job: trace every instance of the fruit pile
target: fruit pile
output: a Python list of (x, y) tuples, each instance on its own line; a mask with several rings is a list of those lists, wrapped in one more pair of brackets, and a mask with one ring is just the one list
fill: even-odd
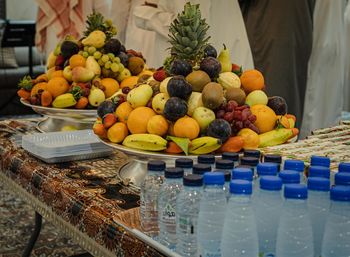
[(287, 113), (287, 104), (282, 97), (274, 96), (269, 98), (264, 91), (265, 85), (263, 75), (257, 70), (244, 70), (231, 62), (229, 50), (224, 47), (218, 56), (215, 48), (208, 43), (209, 37), (205, 36), (208, 27), (199, 10), (199, 6), (187, 3), (182, 13), (175, 19), (170, 27), (171, 56), (166, 59), (163, 66), (153, 73), (150, 78), (118, 93), (117, 100), (106, 100), (98, 106), (98, 118), (93, 127), (94, 132), (104, 140), (141, 150), (154, 151), (164, 151), (168, 153), (202, 154), (218, 151), (239, 152), (242, 148), (251, 149), (284, 143), (299, 132), (294, 128), (295, 117)]
[(97, 13), (92, 13), (87, 19), (87, 26), (84, 36), (81, 40), (77, 40), (68, 35), (65, 39), (57, 45), (56, 49), (48, 55), (47, 66), (47, 72), (33, 79), (29, 76), (25, 76), (19, 83), (20, 88), (17, 93), (23, 99), (28, 101), (34, 105), (40, 105), (46, 107), (83, 109), (88, 108), (95, 108), (106, 99), (111, 98), (123, 86), (132, 86), (142, 79), (142, 75), (153, 74), (145, 68), (145, 61), (140, 53), (133, 50), (126, 50), (118, 39), (113, 38), (116, 34), (116, 29), (112, 24), (110, 20), (105, 20), (101, 14)]

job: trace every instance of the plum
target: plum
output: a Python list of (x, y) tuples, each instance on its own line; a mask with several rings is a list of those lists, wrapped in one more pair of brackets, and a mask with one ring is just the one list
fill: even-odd
[(169, 81), (167, 85), (167, 91), (170, 97), (178, 97), (182, 99), (187, 100), (190, 96), (192, 92), (192, 86), (187, 82), (183, 76), (173, 76)]
[(221, 70), (221, 65), (219, 61), (216, 58), (212, 57), (207, 57), (203, 59), (200, 64), (200, 70), (204, 71), (205, 72), (209, 75), (211, 79), (218, 77), (219, 74)]
[(176, 97), (170, 97), (165, 104), (164, 108), (163, 113), (166, 118), (171, 121), (175, 121), (180, 118), (186, 115), (188, 110), (187, 103), (183, 99)]
[(288, 111), (288, 107), (286, 101), (283, 97), (277, 96), (271, 96), (273, 97), (269, 97), (268, 100), (267, 106), (271, 108), (276, 114), (277, 115), (285, 115)]
[(105, 100), (99, 105), (97, 109), (97, 113), (100, 118), (103, 118), (106, 114), (110, 113), (114, 113), (116, 106), (117, 105), (110, 100)]
[(207, 135), (213, 137), (220, 139), (222, 143), (223, 143), (228, 140), (228, 139), (231, 135), (231, 127), (229, 123), (223, 119), (215, 119), (215, 120), (211, 122), (207, 128)]
[(180, 59), (177, 59), (173, 61), (170, 67), (170, 73), (173, 75), (179, 75), (186, 76), (190, 73), (192, 72), (192, 66), (188, 61)]
[(217, 51), (212, 45), (208, 44), (208, 46), (207, 44), (204, 50), (204, 56), (207, 57), (211, 57), (216, 58), (217, 56)]

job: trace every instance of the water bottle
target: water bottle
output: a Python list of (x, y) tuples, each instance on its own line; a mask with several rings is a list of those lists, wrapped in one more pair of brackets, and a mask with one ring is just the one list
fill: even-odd
[(311, 223), (313, 231), (314, 247), (314, 256), (319, 257), (321, 254), (321, 247), (325, 224), (328, 212), (330, 206), (329, 195), (330, 185), (330, 181), (328, 178), (316, 177), (308, 177), (308, 208), (311, 219)]
[(182, 188), (182, 178), (184, 173), (183, 169), (179, 168), (167, 168), (164, 173), (165, 177), (165, 180), (161, 187), (159, 191), (158, 200), (158, 209), (159, 217), (158, 221), (159, 225), (159, 236), (158, 241), (165, 246), (172, 250), (175, 250), (177, 238), (176, 237), (176, 202), (177, 196), (180, 192)]
[(277, 232), (276, 253), (276, 257), (314, 257), (313, 237), (311, 224), (307, 206), (307, 189), (306, 185), (300, 184), (287, 184), (284, 188), (284, 194), (285, 200), (283, 205), (282, 212)]
[(331, 205), (330, 210), (325, 227), (325, 229), (322, 246), (322, 257), (346, 257), (350, 256), (350, 190), (350, 186), (337, 186), (332, 187), (330, 191)]
[(246, 157), (254, 157), (260, 159), (261, 155), (261, 152), (258, 150), (244, 150), (243, 156)]
[(230, 188), (231, 174), (232, 172), (228, 170), (214, 170), (214, 172), (222, 172), (224, 173), (225, 183), (223, 188), (227, 199), (228, 200), (230, 193), (229, 186)]
[(254, 174), (254, 168), (248, 165), (238, 165), (234, 167), (236, 168), (240, 168), (251, 169)]
[(309, 168), (308, 177), (317, 177), (330, 178), (330, 169), (328, 167), (322, 166), (310, 166)]
[(339, 172), (337, 173), (336, 173), (334, 177), (335, 185), (342, 185), (349, 186), (350, 184), (350, 173), (346, 172)]
[(230, 196), (226, 212), (222, 237), (221, 248), (223, 257), (258, 257), (258, 237), (253, 208), (251, 200), (252, 188), (252, 182), (245, 180), (232, 180), (230, 184)]
[(281, 198), (282, 181), (280, 177), (274, 176), (261, 176), (260, 179), (260, 189), (255, 199), (254, 204), (256, 221), (259, 241), (259, 256), (270, 257), (275, 256), (275, 251), (277, 232), (277, 228), (278, 226), (282, 208), (282, 196)]
[(258, 177), (265, 176), (276, 176), (278, 171), (278, 164), (274, 163), (265, 162), (263, 163), (259, 163), (257, 166), (257, 178), (254, 182), (253, 187), (253, 191), (254, 193), (258, 191), (260, 187), (259, 185), (259, 181)]
[(198, 256), (197, 229), (197, 223), (199, 211), (199, 205), (201, 197), (202, 192), (203, 178), (204, 177), (200, 175), (190, 174), (184, 176), (183, 181), (183, 189), (178, 196), (176, 205), (177, 209), (176, 214), (177, 220), (176, 233), (177, 237), (176, 252), (183, 256)]
[(270, 162), (278, 164), (278, 171), (280, 171), (281, 167), (282, 159), (281, 155), (266, 154), (268, 155), (264, 155), (264, 162)]
[(140, 211), (141, 227), (144, 233), (149, 236), (154, 238), (158, 235), (159, 231), (158, 222), (158, 195), (160, 187), (163, 182), (163, 178), (164, 172), (166, 166), (165, 162), (161, 161), (149, 161), (147, 165), (148, 171), (147, 175), (141, 184), (140, 191)]
[(238, 165), (239, 161), (239, 155), (238, 153), (230, 152), (225, 152), (223, 153), (222, 154), (222, 159), (226, 159), (230, 160), (234, 162), (234, 167), (236, 167)]
[(240, 161), (240, 165), (246, 165), (252, 167), (252, 168), (254, 172), (254, 176), (256, 176), (257, 171), (256, 168), (257, 164), (258, 166), (259, 160), (259, 159), (255, 157), (241, 157)]
[(234, 168), (232, 172), (232, 179), (237, 179), (244, 180), (253, 181), (253, 172), (251, 168)]
[(338, 170), (340, 172), (350, 172), (350, 162), (341, 162), (343, 163), (339, 163)]
[(291, 184), (300, 183), (300, 173), (296, 171), (292, 170), (282, 170), (281, 172), (280, 170), (279, 176), (282, 180), (283, 185), (287, 184)]
[(204, 174), (204, 187), (203, 192), (200, 203), (200, 210), (198, 220), (198, 245), (199, 255), (203, 257), (221, 257), (221, 252), (220, 247), (223, 228), (223, 221), (225, 217), (226, 207), (226, 198), (225, 194), (223, 190), (224, 180), (224, 174), (220, 172), (208, 172)]
[(178, 167), (183, 169), (185, 175), (193, 173), (192, 172), (193, 164), (193, 160), (189, 158), (179, 158), (175, 160), (175, 167)]
[(286, 160), (284, 163), (284, 170), (292, 170), (300, 172), (301, 181), (299, 182), (305, 182), (306, 180), (305, 176), (304, 175), (304, 162), (299, 160)]
[(205, 164), (197, 164), (193, 165), (192, 173), (195, 174), (200, 175), (204, 175), (205, 172), (211, 172), (212, 168), (211, 170), (211, 165)]
[(215, 169), (218, 170), (227, 171), (232, 172), (232, 170), (234, 167), (234, 162), (230, 160), (224, 159), (220, 159), (216, 161), (215, 165)]
[(310, 162), (311, 166), (321, 166), (329, 168), (330, 166), (330, 158), (325, 156), (311, 156), (311, 160)]
[(197, 163), (205, 164), (210, 165), (212, 170), (213, 170), (215, 165), (214, 166), (215, 162), (215, 156), (211, 154), (207, 154), (205, 155), (199, 155), (197, 158)]

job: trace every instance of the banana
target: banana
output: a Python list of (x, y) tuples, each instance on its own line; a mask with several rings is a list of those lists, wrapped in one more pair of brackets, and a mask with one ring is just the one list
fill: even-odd
[(189, 153), (194, 154), (206, 154), (214, 151), (221, 147), (221, 143), (219, 139), (213, 137), (205, 136), (204, 137), (200, 137), (193, 140), (191, 142), (189, 150)]
[(52, 103), (52, 106), (56, 108), (65, 108), (74, 106), (76, 103), (76, 101), (73, 95), (74, 94), (69, 93), (65, 93), (65, 94), (60, 95), (56, 97)]
[(167, 145), (167, 140), (166, 140), (161, 137), (157, 135), (151, 134), (133, 134), (128, 136), (127, 136), (124, 140), (122, 144), (125, 146), (136, 149), (152, 151), (160, 151), (166, 149)]
[(293, 133), (292, 129), (280, 128), (279, 128), (259, 135), (260, 142), (259, 147), (262, 147), (273, 146), (285, 143), (293, 134)]

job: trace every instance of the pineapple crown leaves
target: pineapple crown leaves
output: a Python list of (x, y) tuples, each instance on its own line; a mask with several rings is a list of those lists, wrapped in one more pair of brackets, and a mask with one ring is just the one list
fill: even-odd
[(30, 91), (31, 90), (33, 86), (33, 82), (32, 78), (28, 75), (26, 76), (25, 76), (19, 81), (18, 86), (19, 87), (24, 89), (28, 91)]
[(87, 16), (86, 25), (86, 29), (83, 34), (85, 35), (83, 36), (88, 36), (92, 31), (98, 30), (102, 31), (106, 34), (106, 38), (107, 40), (111, 38), (117, 34), (117, 30), (115, 26), (113, 26), (112, 21), (109, 19), (105, 19), (103, 15), (101, 13), (93, 11), (93, 13)]
[(171, 45), (171, 53), (175, 55), (181, 59), (185, 59), (195, 61), (195, 62), (203, 58), (204, 49), (210, 38), (206, 33), (208, 32), (209, 26), (204, 18), (201, 17), (201, 13), (199, 8), (199, 4), (193, 5), (187, 2), (182, 13), (178, 14), (177, 18), (171, 23), (169, 30), (169, 41)]
[(79, 100), (82, 96), (82, 91), (81, 87), (77, 86), (73, 86), (72, 90), (71, 91), (72, 94), (75, 99), (75, 100)]

